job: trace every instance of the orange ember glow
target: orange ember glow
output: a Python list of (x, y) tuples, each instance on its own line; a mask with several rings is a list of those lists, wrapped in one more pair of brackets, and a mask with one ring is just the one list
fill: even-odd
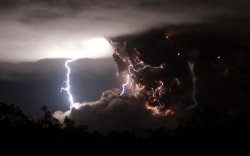
[(160, 109), (162, 109), (161, 106), (150, 106), (147, 101), (145, 104), (145, 107), (146, 109), (151, 111), (153, 115), (166, 116), (171, 116), (175, 114), (174, 111), (170, 110), (172, 109), (167, 109), (163, 111)]
[[(146, 109), (151, 111), (153, 115), (166, 116), (170, 116), (174, 114), (174, 111), (168, 108), (167, 107), (162, 97), (166, 94), (171, 90), (171, 86), (166, 87), (163, 81), (159, 79), (152, 81), (145, 79), (149, 74), (153, 75), (153, 74), (162, 72), (166, 69), (165, 64), (162, 64), (158, 66), (152, 66), (144, 62), (140, 57), (140, 53), (135, 49), (130, 49), (127, 51), (125, 51), (129, 49), (117, 47), (113, 56), (118, 64), (118, 69), (120, 69), (119, 75), (122, 75), (119, 77), (127, 77), (127, 79), (122, 86), (122, 90), (120, 96), (123, 96), (126, 92), (131, 94), (142, 98), (146, 102), (145, 107)], [(179, 87), (180, 81), (176, 78), (176, 82)], [(117, 49), (125, 49), (120, 51)], [(125, 45), (121, 45), (121, 47), (123, 46)]]

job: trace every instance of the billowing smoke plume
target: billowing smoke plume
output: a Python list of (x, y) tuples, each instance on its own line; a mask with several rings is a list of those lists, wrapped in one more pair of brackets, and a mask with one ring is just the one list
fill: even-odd
[(140, 132), (150, 128), (158, 128), (163, 127), (171, 129), (176, 127), (181, 119), (181, 116), (164, 117), (160, 116), (153, 116), (150, 110), (145, 109), (144, 100), (143, 98), (139, 98), (132, 95), (128, 95), (120, 96), (120, 91), (117, 89), (111, 90), (104, 92), (100, 100), (93, 102), (87, 102), (80, 104), (78, 109), (73, 108), (69, 111), (65, 112), (55, 112), (54, 116), (62, 122), (66, 116), (76, 122), (76, 124), (88, 125), (90, 130), (97, 130), (101, 132), (107, 132), (113, 130), (128, 130), (138, 132)]
[[(154, 67), (145, 63), (140, 58), (140, 53), (135, 50), (136, 49), (127, 48), (125, 47), (129, 47), (126, 44), (122, 45), (118, 44), (113, 56), (118, 66), (118, 73), (120, 78), (126, 77), (126, 83), (122, 85), (122, 91), (120, 95), (124, 95), (126, 88), (128, 88), (131, 94), (142, 97), (144, 98), (146, 108), (152, 111), (154, 115), (161, 115), (166, 116), (174, 114), (173, 110), (169, 109), (163, 110), (166, 106), (162, 97), (167, 91), (167, 88), (164, 87), (164, 83), (161, 79), (161, 76), (165, 69), (164, 63), (157, 67)], [(173, 89), (169, 88), (169, 91)], [(124, 46), (125, 48), (120, 48)]]
[[(104, 92), (100, 100), (93, 102), (85, 102), (77, 105), (77, 107), (72, 107), (70, 111), (64, 112), (55, 112), (54, 116), (62, 122), (66, 116), (77, 123), (75, 124), (88, 125), (91, 130), (97, 130), (101, 132), (107, 132), (113, 130), (128, 130), (138, 132), (152, 128), (158, 128), (163, 127), (172, 129), (178, 126), (182, 119), (182, 116), (189, 112), (190, 108), (194, 108), (197, 104), (195, 97), (195, 91), (188, 93), (182, 91), (185, 85), (182, 78), (176, 77), (169, 74), (164, 63), (154, 66), (144, 62), (141, 57), (141, 54), (134, 48), (124, 42), (111, 41), (111, 43), (114, 47), (115, 51), (113, 55), (114, 60), (117, 64), (118, 70), (118, 77), (121, 82), (121, 89), (115, 89)], [(189, 63), (191, 72), (193, 75), (193, 64), (187, 62), (187, 68)], [(191, 99), (191, 102), (187, 102), (187, 99)], [(195, 76), (192, 82), (195, 83)]]

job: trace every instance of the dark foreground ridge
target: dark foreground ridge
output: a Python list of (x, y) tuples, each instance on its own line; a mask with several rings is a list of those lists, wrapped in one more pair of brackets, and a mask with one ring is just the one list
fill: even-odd
[(213, 143), (209, 146), (222, 145), (228, 145), (233, 146), (242, 144), (242, 145), (250, 139), (249, 134), (250, 108), (243, 114), (235, 116), (229, 115), (213, 108), (207, 106), (202, 108), (197, 108), (189, 121), (180, 125), (177, 129), (170, 131), (162, 128), (156, 129), (145, 129), (146, 135), (142, 136), (138, 136), (129, 131), (112, 131), (105, 135), (102, 134), (97, 131), (90, 131), (87, 125), (75, 126), (74, 122), (66, 117), (63, 124), (61, 124), (53, 117), (51, 112), (44, 106), (41, 110), (44, 114), (35, 118), (25, 115), (16, 105), (9, 105), (2, 103), (0, 105), (0, 137), (3, 145), (8, 145), (12, 147), (18, 147), (22, 146), (29, 147), (55, 147), (57, 146), (74, 148), (79, 147), (84, 148), (87, 152), (91, 147), (114, 148), (125, 148), (130, 149), (142, 147), (171, 147), (176, 145), (181, 146), (198, 146), (205, 145), (211, 142)]

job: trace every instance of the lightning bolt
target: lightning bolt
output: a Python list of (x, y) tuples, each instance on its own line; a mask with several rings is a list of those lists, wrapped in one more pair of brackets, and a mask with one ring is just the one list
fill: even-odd
[(66, 83), (66, 87), (62, 87), (61, 90), (61, 92), (64, 91), (68, 94), (68, 99), (70, 103), (70, 109), (74, 107), (77, 108), (76, 104), (75, 104), (73, 96), (71, 92), (70, 78), (71, 70), (69, 64), (77, 60), (78, 59), (69, 59), (71, 60), (67, 60), (65, 63), (65, 67), (67, 70), (66, 79), (67, 80), (63, 82)]
[(128, 67), (128, 73), (129, 73), (126, 78), (126, 84), (125, 82), (122, 86), (122, 92), (120, 94), (121, 97), (125, 92), (126, 88), (125, 88), (128, 84), (129, 86), (130, 76), (131, 75), (132, 75), (131, 71), (131, 67), (133, 70), (133, 66), (130, 64)]
[(196, 107), (198, 104), (198, 102), (196, 98), (196, 79), (197, 79), (195, 74), (194, 71), (194, 64), (190, 62), (188, 62), (188, 64), (192, 77), (192, 85), (193, 83), (192, 90), (192, 99), (194, 103), (194, 104), (187, 108), (188, 109), (190, 109)]
[(125, 92), (125, 87), (129, 84), (130, 76), (131, 75), (127, 75), (127, 79), (126, 83), (122, 85), (122, 93), (121, 91), (120, 96), (122, 96)]

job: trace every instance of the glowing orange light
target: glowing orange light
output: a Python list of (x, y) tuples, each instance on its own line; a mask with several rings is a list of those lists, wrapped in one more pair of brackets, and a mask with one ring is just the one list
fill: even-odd
[(164, 110), (166, 111), (161, 111), (161, 108), (163, 107), (159, 106), (150, 106), (147, 101), (145, 104), (145, 107), (146, 109), (151, 111), (153, 115), (164, 116), (171, 116), (175, 114), (174, 111), (173, 111), (170, 109)]

